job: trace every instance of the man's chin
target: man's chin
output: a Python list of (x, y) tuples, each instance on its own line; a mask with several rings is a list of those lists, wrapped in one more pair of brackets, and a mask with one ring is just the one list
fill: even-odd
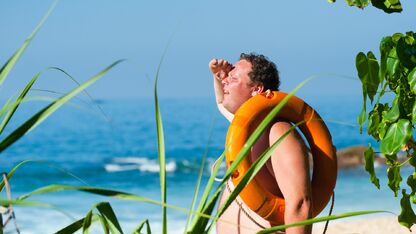
[(227, 103), (223, 103), (224, 108), (228, 111), (233, 114), (235, 114), (235, 112), (236, 112), (238, 108), (233, 107), (232, 105), (228, 105)]

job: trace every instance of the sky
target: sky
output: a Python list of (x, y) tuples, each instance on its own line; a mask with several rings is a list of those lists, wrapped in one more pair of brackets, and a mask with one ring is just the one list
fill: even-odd
[[(213, 58), (223, 58), (235, 63), (241, 52), (256, 52), (265, 55), (277, 64), (281, 78), (281, 90), (288, 92), (308, 77), (317, 76), (299, 91), (298, 95), (305, 98), (310, 97), (335, 98), (339, 96), (361, 97), (361, 85), (356, 77), (355, 56), (360, 51), (374, 51), (377, 56), (380, 38), (397, 32), (416, 31), (416, 1), (402, 1), (404, 11), (400, 14), (387, 14), (373, 7), (369, 7), (363, 10), (348, 6), (344, 0), (331, 4), (325, 0), (293, 1), (254, 1), (244, 0), (216, 1), (160, 1), (143, 1), (131, 0), (121, 1), (97, 0), (61, 0), (8, 78), (2, 88), (2, 95), (16, 94), (38, 72), (50, 66), (62, 68), (80, 82), (85, 81), (118, 59), (126, 59), (87, 90), (96, 98), (112, 99), (123, 98), (151, 98), (153, 93), (153, 80), (164, 50), (168, 48), (160, 70), (158, 93), (160, 97), (173, 98), (200, 98), (213, 97), (212, 78), (208, 69), (208, 62)], [(3, 0), (0, 4), (0, 63), (4, 63), (23, 42), (47, 11), (53, 1)], [(34, 88), (64, 92), (74, 88), (75, 84), (58, 71), (48, 71), (41, 76)]]

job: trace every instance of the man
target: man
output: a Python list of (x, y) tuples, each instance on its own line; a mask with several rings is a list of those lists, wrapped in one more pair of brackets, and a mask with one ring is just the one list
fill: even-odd
[[(287, 136), (274, 151), (270, 159), (254, 178), (258, 183), (273, 194), (284, 197), (286, 206), (284, 216), (286, 224), (292, 223), (310, 218), (312, 213), (311, 194), (307, 148), (298, 133), (294, 131)], [(214, 59), (210, 61), (209, 67), (214, 77), (214, 86), (218, 108), (223, 115), (231, 122), (234, 115), (240, 106), (251, 97), (268, 90), (273, 91), (277, 90), (280, 83), (277, 69), (275, 65), (262, 55), (242, 53), (238, 62), (233, 65), (223, 59)], [(248, 208), (242, 200), (238, 197), (223, 214), (217, 224), (217, 234), (228, 233), (254, 233), (265, 228), (271, 227), (270, 223)], [(268, 127), (251, 150), (251, 161), (256, 160), (259, 155), (290, 129), (291, 124), (283, 121), (277, 121)], [(297, 233), (310, 233), (312, 226), (301, 226), (286, 229), (286, 233), (290, 234)], [(220, 206), (229, 195), (233, 188), (232, 183), (228, 182), (220, 201)]]

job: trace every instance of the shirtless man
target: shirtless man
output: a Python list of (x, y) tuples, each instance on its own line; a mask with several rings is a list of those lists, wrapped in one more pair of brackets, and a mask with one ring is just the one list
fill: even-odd
[[(287, 136), (274, 151), (271, 158), (255, 177), (256, 181), (262, 186), (272, 193), (285, 198), (285, 210), (284, 219), (287, 224), (311, 218), (312, 205), (311, 200), (311, 190), (307, 152), (307, 148), (298, 133), (294, 131)], [(255, 54), (241, 54), (239, 61), (233, 65), (223, 59), (214, 59), (210, 61), (209, 67), (214, 77), (214, 85), (217, 104), (221, 113), (231, 122), (238, 108), (251, 97), (267, 90), (277, 91), (280, 82), (276, 66), (264, 56)], [(217, 234), (254, 233), (265, 228), (271, 227), (270, 223), (248, 208), (242, 200), (238, 197), (223, 214), (217, 224)], [(251, 160), (254, 161), (266, 149), (281, 137), (291, 127), (290, 123), (281, 121), (271, 124), (253, 147), (251, 151)], [(287, 234), (311, 233), (312, 226), (300, 226), (286, 229)], [(233, 188), (232, 183), (228, 181), (228, 186), (224, 191), (220, 200), (220, 205), (224, 202)]]

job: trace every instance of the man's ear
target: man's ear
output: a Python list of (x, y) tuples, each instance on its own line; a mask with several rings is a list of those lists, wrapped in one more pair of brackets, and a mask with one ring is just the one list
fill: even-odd
[(263, 92), (264, 88), (265, 87), (261, 84), (256, 84), (253, 88), (251, 95), (254, 96)]

